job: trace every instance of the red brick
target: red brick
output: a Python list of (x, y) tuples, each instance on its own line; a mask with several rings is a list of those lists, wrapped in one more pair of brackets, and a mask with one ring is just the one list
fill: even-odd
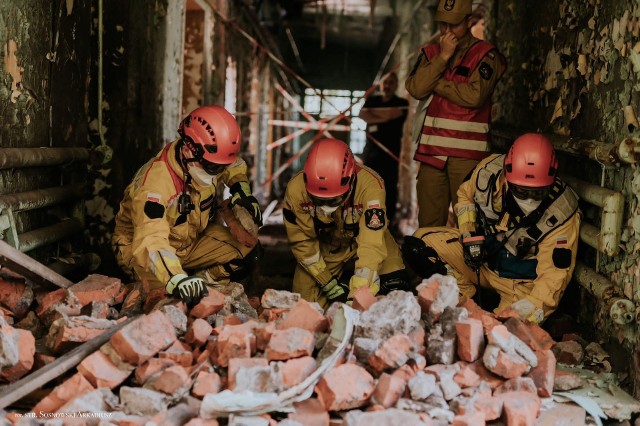
[(440, 285), (440, 281), (434, 281), (429, 284), (424, 286), (418, 293), (418, 301), (420, 306), (423, 313), (428, 313), (430, 307), (436, 299), (438, 294), (438, 289)]
[(502, 413), (503, 406), (503, 402), (501, 398), (490, 396), (479, 395), (474, 399), (473, 404), (475, 409), (483, 413), (486, 421), (490, 421), (495, 420), (501, 417)]
[(371, 367), (375, 369), (378, 373), (388, 369), (395, 369), (405, 364), (408, 360), (408, 353), (413, 350), (413, 342), (405, 334), (397, 334), (387, 340), (376, 350), (374, 354), (370, 356), (368, 361)]
[(225, 341), (218, 340), (216, 350), (217, 355), (216, 360), (219, 365), (223, 367), (227, 367), (231, 359), (236, 358), (250, 358), (252, 354), (252, 346), (255, 346), (255, 336), (252, 334), (245, 334), (238, 333), (230, 335)]
[(265, 353), (266, 356), (269, 361), (276, 360), (286, 360), (306, 356), (311, 356), (313, 353), (315, 340), (313, 334), (306, 330), (298, 328), (289, 328), (284, 330), (278, 330), (272, 335)]
[(403, 394), (405, 390), (407, 382), (398, 376), (391, 375), (386, 373), (383, 373), (378, 380), (376, 387), (372, 395), (372, 401), (384, 407), (385, 409), (394, 406)]
[(469, 318), (476, 319), (481, 321), (483, 325), (484, 334), (487, 334), (493, 327), (497, 325), (501, 325), (502, 323), (496, 319), (494, 314), (488, 312), (479, 307), (472, 299), (469, 299), (459, 305), (459, 307), (463, 307), (468, 310)]
[(237, 315), (231, 314), (232, 315), (228, 315), (223, 318), (223, 323), (225, 326), (230, 325), (239, 325), (243, 323), (243, 322)]
[(52, 355), (41, 353), (36, 352), (34, 356), (34, 363), (33, 370), (36, 370), (54, 361), (55, 361), (56, 357)]
[(325, 316), (312, 306), (308, 301), (301, 299), (296, 304), (289, 312), (284, 319), (277, 326), (278, 329), (298, 328), (314, 332), (324, 332), (328, 327), (328, 321)]
[(454, 376), (454, 380), (460, 387), (464, 388), (471, 387), (475, 387), (479, 385), (481, 379), (479, 375), (468, 365), (460, 365), (460, 369)]
[(535, 393), (524, 392), (510, 392), (499, 395), (499, 398), (503, 399), (503, 420), (509, 425), (533, 426), (536, 419), (539, 413), (541, 404), (540, 400)]
[(190, 316), (198, 318), (205, 318), (216, 313), (221, 310), (224, 306), (225, 299), (225, 295), (218, 291), (211, 288), (208, 288), (209, 295), (202, 298), (198, 304), (190, 311)]
[(354, 292), (353, 299), (352, 308), (362, 311), (365, 311), (378, 300), (372, 295), (370, 290), (366, 287), (361, 287)]
[(231, 358), (228, 362), (228, 388), (232, 390), (235, 388), (235, 378), (237, 373), (240, 369), (256, 367), (265, 367), (269, 365), (268, 360), (264, 358)]
[(90, 306), (91, 306), (90, 316), (93, 318), (102, 319), (107, 319), (109, 315), (110, 307), (108, 303), (104, 302), (92, 302)]
[(28, 289), (24, 282), (16, 281), (14, 282), (5, 280), (0, 277), (0, 305), (2, 305), (12, 312), (17, 317), (21, 317), (26, 314), (33, 300), (33, 293), (31, 289)]
[(495, 396), (509, 392), (519, 391), (532, 393), (537, 395), (537, 390), (535, 384), (531, 378), (523, 377), (517, 377), (506, 381), (500, 386), (496, 388), (493, 394)]
[(41, 411), (45, 413), (55, 413), (58, 409), (71, 400), (80, 395), (92, 392), (94, 389), (90, 383), (86, 380), (82, 374), (77, 373), (54, 388), (52, 392), (50, 393), (35, 406), (31, 411), (35, 413), (40, 413)]
[(158, 353), (158, 358), (170, 359), (174, 361), (178, 364), (184, 367), (188, 367), (192, 365), (193, 361), (193, 353), (190, 347), (183, 343), (178, 340), (176, 340), (170, 347), (165, 350)]
[(163, 370), (172, 366), (176, 365), (176, 362), (170, 359), (162, 358), (151, 358), (136, 368), (134, 373), (136, 382), (142, 386), (150, 377)]
[(81, 306), (85, 306), (93, 302), (104, 302), (111, 305), (116, 304), (116, 298), (120, 295), (121, 289), (121, 283), (120, 279), (108, 277), (103, 275), (96, 274), (92, 274), (79, 283), (75, 284), (68, 288), (68, 293), (76, 297)]
[(77, 367), (78, 371), (96, 388), (107, 388), (112, 389), (126, 380), (132, 371), (120, 370), (105, 354), (100, 351), (96, 351), (84, 359)]
[(124, 361), (135, 365), (139, 365), (170, 345), (176, 340), (175, 329), (167, 317), (161, 311), (155, 311), (147, 315), (140, 318), (125, 326), (111, 337), (110, 341), (116, 351)]
[(496, 375), (487, 369), (481, 360), (479, 360), (469, 364), (469, 367), (480, 376), (481, 381), (487, 382), (492, 389), (494, 389), (501, 385), (505, 380)]
[(455, 416), (452, 423), (452, 426), (482, 426), (486, 425), (484, 413), (480, 411), (476, 411), (476, 412), (468, 414), (460, 415)]
[(215, 420), (206, 420), (199, 418), (193, 418), (183, 425), (186, 426), (219, 426), (219, 423)]
[[(3, 368), (0, 372), (0, 380), (11, 382), (17, 380), (27, 374), (32, 368), (34, 364), (35, 344), (35, 339), (30, 331), (18, 329), (13, 329), (14, 340), (17, 344), (19, 360), (15, 365)], [(0, 333), (5, 333), (10, 327), (8, 326), (0, 326)]]
[(46, 340), (46, 345), (52, 352), (57, 354), (66, 352), (81, 343), (86, 342), (100, 335), (118, 324), (114, 321), (101, 319), (97, 319), (85, 316), (79, 317), (64, 317), (54, 321), (49, 330)]
[(354, 364), (342, 364), (328, 371), (320, 380), (315, 388), (318, 398), (326, 410), (333, 411), (345, 410), (359, 407), (366, 405), (375, 388), (375, 382), (372, 376), (363, 368)]
[(282, 385), (286, 388), (292, 387), (302, 382), (314, 372), (317, 367), (315, 358), (310, 357), (304, 357), (287, 360), (280, 368)]
[(288, 415), (289, 419), (294, 420), (306, 426), (330, 426), (330, 418), (328, 413), (318, 399), (311, 398), (301, 402), (294, 403), (295, 412)]
[(217, 373), (213, 372), (200, 371), (197, 376), (195, 380), (194, 384), (191, 390), (191, 394), (195, 397), (201, 399), (207, 394), (214, 394), (219, 392), (221, 388), (221, 381), (220, 377)]
[(483, 356), (483, 361), (486, 368), (498, 376), (508, 379), (521, 376), (530, 369), (527, 362), (521, 358), (517, 358), (500, 350), (497, 346), (489, 345)]
[(43, 298), (39, 301), (39, 305), (36, 310), (36, 314), (41, 317), (48, 311), (53, 307), (53, 305), (66, 299), (67, 295), (67, 290), (62, 288), (60, 289), (46, 293)]
[(190, 385), (190, 378), (185, 368), (179, 365), (174, 365), (163, 370), (153, 382), (151, 387), (155, 390), (171, 395), (175, 394), (180, 388), (188, 388)]
[(198, 347), (201, 346), (207, 342), (208, 337), (211, 333), (213, 329), (210, 324), (206, 321), (200, 318), (196, 318), (189, 327), (185, 336), (185, 342), (191, 345), (194, 345)]
[(540, 397), (550, 397), (553, 392), (556, 369), (556, 360), (555, 356), (551, 350), (544, 350), (536, 352), (538, 359), (538, 365), (532, 369), (527, 375), (529, 377), (533, 380), (537, 388), (537, 392)]
[(559, 370), (556, 369), (555, 373), (554, 382), (554, 390), (558, 390), (563, 391), (571, 390), (582, 386), (582, 379), (576, 374)]
[(468, 362), (472, 362), (478, 359), (482, 353), (485, 343), (482, 322), (476, 319), (471, 318), (469, 319), (459, 321), (455, 324), (457, 336), (457, 352), (460, 359)]

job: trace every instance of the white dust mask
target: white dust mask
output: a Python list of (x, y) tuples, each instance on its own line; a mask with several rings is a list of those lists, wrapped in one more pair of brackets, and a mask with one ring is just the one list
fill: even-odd
[(216, 176), (208, 174), (204, 169), (196, 166), (192, 166), (188, 168), (188, 172), (191, 177), (196, 185), (202, 187), (208, 187), (212, 185), (214, 180)]
[(537, 200), (529, 198), (527, 199), (522, 200), (515, 197), (514, 198), (515, 200), (518, 205), (525, 215), (529, 215), (531, 213), (539, 207), (542, 201), (543, 200)]
[(338, 206), (333, 207), (329, 206), (326, 206), (322, 205), (324, 206), (319, 206), (319, 209), (327, 216), (329, 216), (338, 209)]

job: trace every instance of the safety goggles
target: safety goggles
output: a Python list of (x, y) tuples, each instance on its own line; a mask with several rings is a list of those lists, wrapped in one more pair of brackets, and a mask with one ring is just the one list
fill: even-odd
[(223, 172), (228, 166), (229, 165), (222, 164), (218, 164), (210, 162), (204, 159), (200, 159), (199, 163), (206, 172), (208, 174), (212, 176), (218, 175), (219, 174)]
[(317, 197), (311, 194), (308, 194), (311, 200), (315, 206), (337, 207), (343, 204), (346, 200), (348, 196), (349, 192), (348, 190), (346, 193), (338, 197), (326, 198)]
[(526, 187), (509, 183), (509, 190), (513, 195), (514, 197), (522, 200), (529, 199), (540, 201), (544, 199), (548, 196), (550, 191), (550, 187), (544, 187), (538, 188)]

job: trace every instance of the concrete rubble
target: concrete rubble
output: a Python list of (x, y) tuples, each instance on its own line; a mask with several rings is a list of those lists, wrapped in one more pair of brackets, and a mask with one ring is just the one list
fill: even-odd
[[(586, 357), (602, 366), (609, 357), (599, 345), (572, 338), (557, 343), (541, 328), (508, 313), (498, 318), (469, 300), (459, 304), (455, 279), (436, 275), (418, 286), (416, 294), (398, 291), (374, 299), (368, 291), (356, 293), (352, 306), (360, 311), (345, 351), (335, 353), (340, 346), (338, 304), (334, 304), (324, 313), (320, 307), (286, 291), (267, 290), (260, 299), (248, 299), (238, 283), (223, 289), (209, 289), (209, 294), (190, 310), (178, 300), (166, 299), (140, 285), (124, 286), (116, 279), (94, 274), (72, 287), (51, 292), (34, 291), (23, 283), (0, 282), (0, 382), (12, 383), (108, 329), (136, 311), (145, 314), (116, 332), (101, 348), (83, 359), (75, 368), (48, 384), (48, 393), (28, 409), (0, 411), (11, 425), (71, 425), (128, 426), (154, 424), (323, 426), (392, 425), (554, 425), (558, 418), (571, 419), (571, 425), (587, 424), (588, 412), (578, 404), (555, 402), (554, 391), (569, 392), (587, 385), (578, 372), (556, 368), (558, 361), (577, 367)], [(245, 415), (241, 412), (221, 413), (211, 405), (215, 395), (226, 392), (251, 398), (293, 392), (316, 372), (333, 353), (338, 361), (318, 377), (302, 400), (262, 415)], [(632, 409), (612, 411), (628, 417), (640, 410), (630, 402)], [(84, 418), (78, 413), (94, 413)]]

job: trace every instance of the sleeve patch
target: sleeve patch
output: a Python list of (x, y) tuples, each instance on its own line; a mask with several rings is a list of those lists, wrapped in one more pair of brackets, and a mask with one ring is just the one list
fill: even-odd
[(380, 201), (376, 199), (377, 200), (373, 200), (367, 201), (367, 208), (369, 209), (376, 208), (380, 208)]
[(283, 213), (284, 217), (286, 220), (288, 222), (295, 225), (296, 223), (296, 217), (293, 211), (290, 210), (286, 208), (283, 208)]
[(365, 211), (365, 221), (367, 228), (374, 230), (378, 230), (383, 228), (385, 224), (385, 213), (382, 209), (376, 208), (370, 208)]
[(571, 263), (572, 253), (570, 249), (564, 248), (556, 248), (553, 250), (552, 257), (553, 263), (556, 268), (562, 269), (566, 269), (570, 267)]
[(479, 72), (482, 78), (486, 80), (490, 79), (493, 73), (493, 70), (491, 66), (485, 62), (484, 62), (480, 65), (479, 70)]
[(144, 212), (146, 216), (150, 219), (158, 219), (164, 217), (165, 208), (163, 205), (157, 202), (147, 200), (145, 203), (144, 208)]

